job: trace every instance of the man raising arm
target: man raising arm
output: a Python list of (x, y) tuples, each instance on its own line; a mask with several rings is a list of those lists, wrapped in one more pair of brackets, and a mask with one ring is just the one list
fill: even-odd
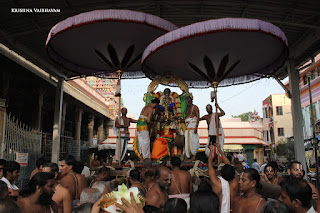
[(221, 177), (217, 177), (214, 169), (212, 165), (212, 160), (213, 145), (209, 145), (210, 153), (208, 159), (208, 163), (209, 177), (213, 185), (213, 191), (218, 195), (221, 205), (221, 213), (229, 213), (232, 206), (232, 203), (234, 199), (237, 195), (238, 189), (238, 185), (239, 179), (237, 175), (235, 175), (235, 169), (230, 165), (230, 161), (221, 149), (219, 143), (215, 145), (219, 153), (221, 154), (223, 163), (226, 164), (222, 167), (221, 172)]

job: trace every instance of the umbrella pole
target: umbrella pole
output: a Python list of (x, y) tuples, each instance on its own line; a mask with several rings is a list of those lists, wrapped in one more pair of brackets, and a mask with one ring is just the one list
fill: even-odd
[[(118, 80), (120, 87), (119, 99), (118, 110), (118, 119), (120, 126), (121, 124), (121, 81), (122, 71), (120, 70), (117, 71), (118, 76)], [(120, 167), (121, 165), (121, 128), (118, 128), (118, 142), (119, 140), (118, 147), (118, 163)]]
[[(215, 101), (215, 112), (216, 110), (215, 116), (216, 132), (216, 143), (220, 143), (219, 138), (219, 118), (218, 114), (217, 99), (217, 92), (218, 82), (214, 82), (213, 84)], [(219, 153), (217, 154), (218, 158), (218, 166), (220, 163), (220, 157)]]

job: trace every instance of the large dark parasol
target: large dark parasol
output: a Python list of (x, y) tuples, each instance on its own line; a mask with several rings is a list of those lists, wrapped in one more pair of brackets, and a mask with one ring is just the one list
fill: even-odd
[[(75, 76), (90, 75), (98, 75), (106, 77), (111, 76), (117, 72), (119, 88), (120, 88), (120, 78), (138, 78), (145, 77), (141, 70), (141, 57), (144, 50), (149, 43), (169, 31), (176, 29), (177, 27), (171, 23), (156, 16), (134, 11), (126, 10), (121, 10), (110, 9), (106, 10), (98, 10), (82, 13), (64, 20), (56, 24), (49, 33), (46, 44), (47, 52), (50, 57), (57, 63), (74, 72)], [(119, 90), (119, 117), (120, 119), (121, 95)], [(120, 140), (120, 129), (119, 131), (119, 142)]]
[[(218, 86), (228, 86), (250, 82), (271, 75), (284, 64), (288, 56), (287, 40), (283, 32), (277, 27), (270, 23), (255, 19), (233, 18), (223, 18), (225, 19), (210, 20), (189, 25), (170, 32), (160, 37), (150, 44), (144, 52), (142, 59), (142, 70), (149, 78), (153, 79), (165, 72), (171, 72), (178, 77), (186, 81), (189, 87), (196, 88), (214, 87), (215, 101), (217, 104), (217, 96), (216, 94)], [(216, 108), (216, 126), (218, 126), (217, 107)]]

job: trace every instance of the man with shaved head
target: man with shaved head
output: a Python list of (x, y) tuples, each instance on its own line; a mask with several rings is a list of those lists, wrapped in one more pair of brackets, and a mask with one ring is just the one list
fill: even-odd
[(156, 171), (155, 176), (156, 181), (153, 184), (148, 191), (146, 195), (146, 205), (149, 205), (154, 206), (163, 210), (166, 202), (169, 198), (168, 197), (168, 191), (170, 187), (171, 183), (172, 173), (171, 175), (171, 170), (164, 166), (160, 166)]

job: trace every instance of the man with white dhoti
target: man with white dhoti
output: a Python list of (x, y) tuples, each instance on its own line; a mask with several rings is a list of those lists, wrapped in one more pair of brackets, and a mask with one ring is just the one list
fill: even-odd
[(189, 157), (191, 162), (195, 160), (195, 156), (198, 150), (200, 145), (199, 142), (199, 136), (197, 132), (199, 121), (199, 110), (197, 106), (192, 103), (192, 99), (189, 95), (185, 100), (187, 105), (185, 123), (186, 123), (185, 138), (185, 154), (188, 159)]
[[(214, 143), (216, 142), (217, 138), (216, 118), (216, 113), (213, 113), (212, 107), (209, 103), (206, 107), (206, 111), (209, 113), (200, 118), (200, 121), (205, 119), (208, 125), (208, 142), (206, 147), (205, 148), (205, 153), (207, 156), (208, 158), (210, 151), (208, 147), (210, 141)], [(226, 114), (225, 113), (216, 103), (216, 106), (220, 112), (217, 113), (219, 124), (219, 142), (222, 149), (223, 151), (224, 139), (224, 134), (219, 117), (223, 116)], [(212, 158), (214, 159), (216, 156), (218, 152), (218, 151), (215, 146), (212, 154), (213, 154)]]
[(155, 98), (147, 105), (143, 108), (140, 114), (139, 118), (137, 122), (138, 141), (139, 145), (138, 147), (139, 149), (138, 151), (140, 155), (143, 160), (152, 158), (151, 157), (150, 146), (150, 138), (148, 124), (151, 122), (151, 118), (154, 112), (154, 110), (159, 104), (159, 99)]
[(127, 151), (127, 146), (128, 142), (130, 139), (129, 129), (130, 123), (137, 123), (137, 120), (135, 120), (126, 116), (127, 114), (127, 108), (122, 108), (121, 111), (122, 115), (119, 123), (119, 117), (116, 118), (114, 124), (113, 129), (116, 135), (117, 135), (117, 139), (115, 153), (115, 158), (118, 162), (119, 158), (119, 155), (118, 157), (119, 151), (119, 127), (120, 129), (120, 135), (121, 139), (120, 154), (121, 158), (120, 161), (122, 161)]

